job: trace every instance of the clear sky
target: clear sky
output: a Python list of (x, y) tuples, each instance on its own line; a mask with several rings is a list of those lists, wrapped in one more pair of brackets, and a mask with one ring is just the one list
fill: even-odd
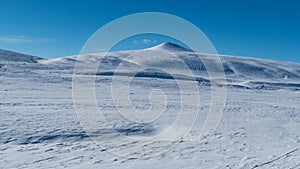
[[(200, 28), (208, 37), (216, 48), (219, 54), (224, 54), (246, 56), (286, 61), (300, 62), (300, 1), (296, 0), (215, 0), (114, 0), (98, 1), (80, 0), (0, 0), (0, 48), (45, 57), (59, 57), (69, 55), (78, 54), (85, 42), (94, 32), (107, 23), (122, 16), (139, 12), (161, 12), (173, 14), (183, 18), (191, 22)], [(132, 45), (126, 46), (130, 49), (139, 49), (160, 43), (165, 40), (162, 38), (155, 39), (155, 36), (147, 40), (143, 37), (138, 37), (132, 40)]]

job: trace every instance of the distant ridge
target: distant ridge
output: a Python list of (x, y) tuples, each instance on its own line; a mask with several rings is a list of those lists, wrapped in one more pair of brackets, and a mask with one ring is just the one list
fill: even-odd
[(11, 51), (0, 49), (0, 62), (22, 62), (33, 63), (37, 63), (38, 60), (42, 60), (42, 58), (34, 56), (24, 54)]

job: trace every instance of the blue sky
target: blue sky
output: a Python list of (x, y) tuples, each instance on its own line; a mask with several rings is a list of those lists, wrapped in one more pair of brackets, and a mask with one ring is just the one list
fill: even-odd
[[(90, 36), (102, 26), (113, 20), (126, 15), (139, 12), (161, 12), (173, 14), (183, 18), (191, 22), (200, 28), (208, 37), (216, 48), (219, 54), (238, 55), (286, 61), (300, 62), (300, 1), (294, 0), (284, 0), (280, 1), (274, 0), (212, 0), (208, 1), (194, 0), (142, 0), (144, 1), (130, 0), (85, 1), (83, 0), (0, 0), (0, 48), (45, 57), (59, 57), (69, 55), (78, 54), (86, 41)], [(136, 39), (132, 39), (132, 43), (119, 48), (138, 49), (155, 45), (167, 40), (162, 37), (155, 36), (146, 38), (142, 36), (137, 36)]]

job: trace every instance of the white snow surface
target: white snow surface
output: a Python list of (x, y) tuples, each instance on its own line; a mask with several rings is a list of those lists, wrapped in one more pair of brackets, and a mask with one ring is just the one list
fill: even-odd
[[(283, 169), (287, 168), (300, 169), (300, 64), (233, 56), (220, 55), (226, 77), (226, 101), (223, 117), (214, 135), (205, 142), (201, 143), (195, 138), (199, 137), (203, 123), (209, 110), (211, 87), (210, 80), (203, 61), (208, 60), (217, 55), (198, 53), (171, 43), (165, 43), (158, 46), (143, 50), (88, 54), (80, 57), (73, 56), (51, 59), (45, 59), (3, 50), (0, 51), (0, 168), (104, 168), (125, 169), (138, 168), (153, 169), (157, 168), (180, 169), (213, 168), (217, 169), (230, 168), (246, 169), (265, 168)], [(156, 134), (171, 124), (176, 118), (177, 113), (180, 108), (176, 101), (180, 98), (177, 84), (167, 72), (170, 72), (188, 85), (191, 78), (186, 69), (190, 69), (199, 85), (201, 101), (200, 113), (192, 129), (188, 134), (187, 138), (179, 142), (177, 146), (157, 156), (142, 158), (121, 157), (110, 153), (109, 149), (104, 148), (94, 143), (81, 126), (75, 112), (72, 97), (72, 83), (73, 71), (76, 61), (83, 62), (88, 65), (101, 63), (95, 76), (96, 88), (95, 92), (99, 108), (105, 110), (107, 119), (116, 130), (125, 135), (151, 136)], [(113, 109), (114, 105), (109, 97), (111, 77), (116, 75), (118, 83), (122, 85), (127, 77), (136, 75), (130, 87), (129, 95), (132, 99), (132, 104), (139, 110), (144, 110), (149, 108), (148, 94), (150, 89), (162, 89), (173, 102), (167, 107), (166, 115), (155, 124), (145, 124), (141, 125), (120, 120)], [(82, 76), (93, 76), (87, 65), (87, 70), (82, 70)], [(98, 134), (102, 137), (106, 136), (105, 130), (100, 130)], [(187, 67), (180, 66), (183, 60)], [(142, 67), (142, 71), (136, 74)], [(160, 151), (159, 148), (153, 151)]]

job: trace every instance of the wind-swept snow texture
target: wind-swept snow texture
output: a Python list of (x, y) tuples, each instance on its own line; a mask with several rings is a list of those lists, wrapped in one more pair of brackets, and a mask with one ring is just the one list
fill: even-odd
[[(86, 55), (79, 62), (84, 62), (88, 65), (98, 63), (102, 61), (95, 76), (96, 87), (95, 92), (99, 108), (104, 111), (109, 124), (117, 131), (128, 136), (132, 135), (144, 137), (150, 137), (162, 131), (173, 123), (180, 109), (178, 88), (174, 78), (185, 81), (188, 87), (190, 81), (196, 80), (199, 86), (201, 107), (195, 124), (185, 140), (181, 141), (176, 147), (158, 156), (146, 158), (130, 158), (115, 156), (109, 150), (95, 144), (91, 141), (91, 137), (106, 137), (112, 130), (100, 129), (92, 135), (88, 136), (81, 126), (76, 116), (72, 99), (72, 73), (78, 56), (70, 56), (62, 58), (44, 59), (3, 50), (0, 51), (0, 168), (109, 168), (120, 169), (143, 168), (147, 169), (162, 168), (170, 169), (221, 168), (241, 168), (245, 169), (268, 168), (291, 168), (296, 169), (300, 168), (300, 68), (300, 64), (233, 56), (220, 56), (227, 79), (227, 98), (223, 117), (216, 132), (207, 142), (199, 143), (200, 132), (209, 108), (211, 83), (203, 61), (211, 59), (213, 55), (194, 52), (177, 45), (169, 43), (165, 43), (158, 46), (138, 51), (128, 51), (110, 52), (104, 57), (105, 53), (98, 53)], [(116, 77), (119, 84), (123, 85), (125, 78), (135, 76), (130, 86), (129, 98), (136, 109), (142, 111), (150, 108), (148, 97), (150, 89), (159, 89), (164, 91), (170, 101), (163, 117), (152, 123), (141, 124), (120, 119), (114, 108), (114, 104), (109, 97), (111, 77)], [(181, 67), (178, 61), (183, 61), (193, 73), (193, 77), (185, 72), (186, 67)], [(93, 76), (87, 66), (87, 70), (82, 70), (82, 76)], [(161, 144), (153, 141), (153, 146)], [(172, 76), (167, 72), (172, 72)]]

